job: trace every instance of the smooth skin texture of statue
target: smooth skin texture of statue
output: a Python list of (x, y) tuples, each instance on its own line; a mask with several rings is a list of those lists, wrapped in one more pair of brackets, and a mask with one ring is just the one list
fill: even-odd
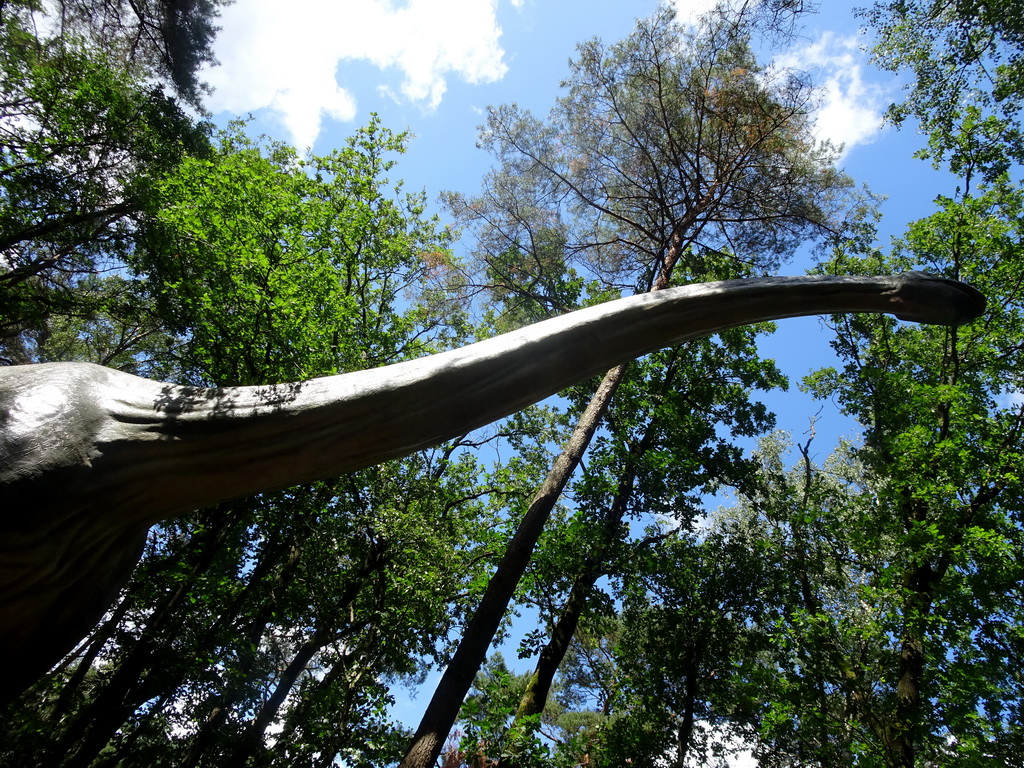
[(501, 418), (634, 357), (730, 327), (787, 317), (850, 312), (891, 313), (904, 320), (955, 326), (981, 315), (985, 301), (976, 290), (959, 283), (914, 272), (894, 277), (775, 277), (692, 285), (636, 296), (585, 309), (457, 350), (383, 368), (277, 386), (201, 389), (159, 383), (91, 364), (59, 363), (0, 368), (0, 656), (8, 661), (0, 700), (17, 694), (59, 660), (100, 620), (137, 562), (151, 524), (225, 500), (342, 474), (425, 448)]

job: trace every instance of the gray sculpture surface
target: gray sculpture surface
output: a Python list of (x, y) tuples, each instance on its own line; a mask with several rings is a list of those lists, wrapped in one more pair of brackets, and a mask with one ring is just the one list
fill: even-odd
[(889, 313), (916, 322), (957, 325), (979, 316), (985, 300), (970, 286), (914, 272), (894, 277), (827, 277), (761, 278), (687, 286), (629, 298), (582, 310), (457, 350), (383, 368), (278, 386), (201, 389), (162, 384), (91, 364), (58, 363), (0, 368), (0, 657), (8, 661), (3, 688), (20, 691), (69, 651), (100, 619), (138, 560), (149, 527), (158, 521), (228, 499), (341, 474), (430, 446), (505, 416), (633, 357), (733, 326), (794, 316), (847, 312)]

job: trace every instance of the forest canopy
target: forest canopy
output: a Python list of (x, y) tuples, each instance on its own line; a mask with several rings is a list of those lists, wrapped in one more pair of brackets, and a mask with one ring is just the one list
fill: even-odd
[[(105, 618), (69, 656), (3, 712), (0, 766), (480, 766), (726, 765), (742, 749), (766, 766), (1020, 765), (1024, 738), (1023, 387), (1022, 11), (1014, 1), (879, 0), (859, 15), (875, 62), (908, 83), (887, 119), (920, 136), (919, 156), (941, 170), (948, 185), (892, 244), (880, 242), (878, 201), (842, 170), (838, 148), (815, 137), (816, 88), (808, 74), (770, 66), (771, 48), (789, 46), (810, 4), (771, 1), (724, 4), (688, 27), (665, 5), (614, 40), (581, 40), (562, 78), (561, 95), (542, 116), (513, 103), (488, 107), (478, 140), (493, 162), (476, 189), (407, 191), (399, 178), (412, 135), (370, 115), (339, 147), (319, 156), (252, 133), (246, 121), (216, 126), (205, 116), (202, 65), (212, 63), (220, 1), (9, 0), (0, 5), (0, 365), (84, 360), (167, 381), (206, 387), (293, 381), (412, 359), (612, 298), (687, 283), (776, 273), (795, 253), (813, 251), (818, 274), (883, 274), (920, 269), (975, 285), (990, 302), (984, 319), (959, 329), (916, 326), (885, 317), (837, 316), (827, 323), (838, 362), (797, 383), (859, 424), (858, 436), (831, 447), (780, 432), (758, 394), (788, 384), (757, 344), (771, 326), (737, 329), (634, 360), (501, 422), (443, 445), (343, 477), (219, 505), (154, 527), (137, 571)], [(448, 670), (415, 730), (393, 718), (393, 704), (437, 671)], [(513, 621), (529, 623), (516, 669), (493, 649)], [(727, 490), (730, 502), (713, 510), (706, 499)]]

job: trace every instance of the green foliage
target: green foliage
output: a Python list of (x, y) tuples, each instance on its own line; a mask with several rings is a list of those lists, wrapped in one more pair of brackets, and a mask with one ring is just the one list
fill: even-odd
[[(865, 16), (879, 31), (878, 61), (916, 76), (893, 120), (919, 119), (931, 142), (923, 154), (960, 175), (959, 185), (884, 255), (860, 220), (841, 226), (850, 182), (830, 165), (832, 150), (810, 140), (807, 82), (769, 78), (752, 53), (749, 27), (719, 15), (691, 36), (663, 10), (613, 46), (590, 40), (579, 48), (560, 100), (545, 122), (512, 105), (491, 110), (482, 140), (500, 162), (477, 199), (449, 193), (448, 206), (475, 237), (472, 269), (451, 257), (449, 235), (390, 177), (408, 139), (373, 120), (327, 157), (306, 157), (234, 125), (214, 138), (140, 78), (168, 79), (197, 105), (196, 64), (207, 60), (217, 2), (151, 3), (63, 3), (64, 27), (52, 40), (31, 33), (28, 2), (0, 4), (0, 354), (6, 363), (79, 358), (193, 384), (270, 383), (381, 365), (445, 347), (467, 334), (463, 311), (479, 298), (483, 333), (505, 330), (629, 291), (768, 271), (814, 233), (839, 235), (824, 272), (863, 274), (923, 268), (975, 284), (990, 300), (984, 320), (957, 330), (911, 326), (887, 318), (835, 318), (838, 367), (813, 373), (804, 386), (861, 422), (864, 435), (817, 465), (807, 441), (791, 468), (781, 436), (744, 459), (733, 438), (761, 435), (774, 421), (750, 392), (783, 384), (775, 365), (756, 356), (756, 329), (737, 330), (646, 357), (625, 371), (602, 428), (552, 516), (519, 594), (542, 617), (521, 650), (543, 653), (536, 675), (512, 675), (498, 658), (485, 668), (461, 715), (464, 740), (444, 764), (613, 765), (726, 760), (729, 734), (752, 739), (762, 765), (1010, 765), (1020, 763), (1024, 642), (1022, 515), (1024, 325), (1021, 250), (1020, 10), (1011, 2), (880, 2)], [(384, 765), (399, 759), (408, 735), (387, 716), (396, 685), (413, 684), (447, 658), (574, 417), (589, 403), (593, 386), (579, 386), (556, 408), (529, 410), (484, 433), (343, 478), (228, 504), (156, 528), (136, 577), (84, 645), (5, 714), (0, 765)], [(725, 485), (739, 490), (738, 506), (703, 521), (700, 497)], [(769, 27), (793, 9), (793, 3), (765, 3)], [(543, 708), (527, 712), (528, 692), (541, 690)], [(109, 33), (106, 51), (89, 44)]]
[(134, 267), (148, 274), (160, 312), (184, 340), (180, 364), (190, 377), (219, 384), (266, 383), (306, 378), (385, 364), (430, 350), (429, 339), (437, 343), (442, 323), (454, 324), (456, 316), (440, 316), (425, 303), (414, 303), (427, 270), (439, 259), (447, 259), (448, 235), (423, 216), (423, 195), (405, 195), (385, 176), (395, 163), (389, 156), (404, 151), (406, 136), (389, 132), (375, 119), (328, 156), (300, 160), (292, 149), (275, 142), (255, 143), (236, 125), (220, 136), (219, 147), (211, 157), (189, 159), (158, 185), (156, 226)]
[(863, 425), (862, 444), (841, 448), (820, 468), (811, 461), (808, 443), (801, 447), (801, 462), (787, 475), (778, 446), (766, 445), (763, 460), (764, 489), (745, 501), (748, 524), (764, 529), (783, 578), (775, 585), (771, 651), (763, 657), (761, 733), (765, 755), (792, 755), (824, 765), (984, 764), (991, 759), (1011, 761), (1024, 735), (1020, 718), (1021, 679), (1015, 662), (1021, 617), (1017, 584), (1024, 578), (1021, 532), (1024, 411), (1020, 404), (1024, 261), (1019, 258), (1023, 193), (1003, 178), (968, 195), (937, 199), (937, 213), (912, 224), (891, 255), (842, 249), (821, 269), (846, 275), (926, 268), (972, 283), (986, 295), (990, 304), (984, 319), (958, 329), (908, 325), (883, 317), (836, 317), (834, 346), (844, 365), (814, 373), (805, 384), (817, 397), (832, 400)]
[(123, 282), (103, 283), (133, 253), (141, 218), (150, 204), (154, 181), (175, 166), (186, 153), (202, 154), (206, 144), (205, 127), (193, 124), (176, 105), (157, 90), (143, 86), (101, 52), (60, 39), (38, 39), (17, 13), (0, 16), (0, 252), (0, 354), (6, 363), (53, 359), (62, 351), (48, 349), (52, 321), (64, 325), (78, 321), (113, 326), (126, 337), (142, 333), (149, 337), (152, 325), (145, 302), (134, 303), (123, 298)]
[(589, 285), (566, 261), (564, 234), (555, 229), (531, 232), (531, 241), (528, 249), (514, 245), (486, 261), (485, 279), (491, 297), (484, 321), (498, 332), (510, 330), (549, 318), (581, 306), (585, 288), (587, 294), (594, 294), (598, 289), (592, 281)]
[[(331, 156), (301, 159), (284, 145), (251, 140), (235, 125), (210, 148), (204, 130), (97, 52), (60, 41), (38, 41), (6, 16), (5, 92), (11, 99), (4, 121), (4, 321), (10, 324), (5, 348), (14, 359), (89, 359), (139, 372), (198, 384), (284, 381), (391, 362), (442, 347), (460, 333), (458, 314), (440, 306), (422, 281), (449, 261), (448, 235), (423, 214), (423, 195), (407, 195), (387, 176), (406, 141), (373, 121)], [(338, 480), (227, 504), (153, 530), (142, 563), (111, 613), (79, 650), (6, 713), (0, 764), (61, 766), (130, 763), (155, 765), (310, 764), (335, 755), (350, 765), (378, 765), (398, 758), (407, 734), (388, 718), (392, 684), (419, 680), (426, 665), (446, 657), (449, 632), (464, 615), (495, 541), (472, 533), (487, 513), (487, 479), (466, 445), (454, 444)]]
[(755, 646), (762, 591), (767, 580), (762, 562), (743, 537), (711, 532), (701, 538), (679, 535), (667, 539), (656, 549), (652, 549), (624, 586), (619, 631), (614, 657), (618, 684), (601, 740), (599, 765), (621, 765), (627, 760), (649, 765), (669, 756), (678, 765), (726, 755), (730, 748), (722, 742), (722, 727), (730, 731), (749, 723), (750, 712), (744, 711), (733, 672), (736, 659)]
[(91, 47), (102, 48), (116, 60), (120, 69), (130, 68), (139, 80), (159, 80), (169, 85), (179, 97), (191, 106), (201, 108), (201, 98), (208, 88), (198, 80), (198, 71), (203, 65), (216, 63), (211, 50), (218, 27), (214, 25), (220, 6), (231, 4), (232, 0), (56, 0), (51, 6), (54, 12), (48, 21), (56, 26), (60, 37), (85, 39)]
[(497, 653), (488, 660), (477, 675), (474, 685), (460, 712), (460, 724), (463, 734), (457, 750), (451, 750), (447, 756), (445, 764), (475, 765), (480, 759), (507, 760), (515, 756), (517, 763), (525, 768), (547, 768), (550, 764), (550, 749), (535, 737), (541, 720), (539, 715), (519, 724), (516, 730), (507, 729), (529, 680), (529, 675), (515, 674), (509, 671), (501, 654)]
[(1020, 96), (1024, 93), (1024, 12), (1015, 0), (977, 0), (950, 2), (943, 0), (879, 0), (862, 14), (878, 36), (873, 52), (878, 63), (885, 69), (912, 73), (905, 100), (890, 107), (889, 118), (899, 125), (910, 119), (918, 120), (930, 141), (920, 155), (948, 165), (955, 175), (966, 176), (974, 171), (990, 182), (1024, 160), (1024, 138), (1019, 125)]

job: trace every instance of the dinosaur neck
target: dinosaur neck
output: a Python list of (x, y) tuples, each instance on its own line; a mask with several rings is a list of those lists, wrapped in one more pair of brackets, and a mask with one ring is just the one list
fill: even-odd
[(0, 628), (0, 653), (16, 662), (5, 687), (16, 693), (61, 657), (102, 615), (129, 574), (145, 542), (146, 528), (156, 521), (225, 500), (344, 473), (435, 444), (502, 417), (635, 356), (736, 325), (800, 315), (846, 312), (891, 312), (904, 319), (953, 325), (972, 319), (984, 309), (984, 299), (968, 287), (915, 274), (891, 278), (768, 278), (674, 288), (584, 310), (459, 350), (385, 368), (295, 384), (203, 390), (161, 384), (90, 364), (53, 364), (0, 368)]
[(223, 500), (337, 475), (413, 452), (494, 421), (630, 358), (730, 327), (792, 316), (847, 312), (890, 312), (906, 319), (954, 324), (975, 315), (977, 297), (954, 283), (918, 275), (876, 278), (765, 278), (687, 286), (634, 297), (582, 310), (457, 350), (406, 363), (295, 384), (201, 390), (159, 384), (108, 371), (108, 408), (113, 418), (101, 436), (101, 457), (93, 460), (93, 469), (107, 471), (104, 492), (132, 495), (137, 523), (145, 524)]

